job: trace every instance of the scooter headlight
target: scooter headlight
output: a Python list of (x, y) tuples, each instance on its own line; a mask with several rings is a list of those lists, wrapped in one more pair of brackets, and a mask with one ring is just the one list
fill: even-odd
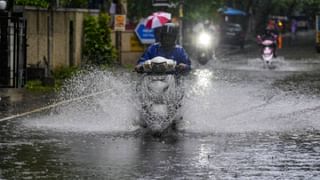
[(199, 45), (206, 46), (210, 46), (211, 42), (211, 35), (205, 32), (203, 32), (199, 34), (198, 39), (198, 41), (197, 39)]

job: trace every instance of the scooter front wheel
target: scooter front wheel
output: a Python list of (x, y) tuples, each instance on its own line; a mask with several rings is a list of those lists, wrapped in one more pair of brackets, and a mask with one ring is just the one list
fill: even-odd
[(205, 65), (210, 59), (208, 55), (209, 54), (200, 54), (200, 57), (199, 55), (198, 60), (201, 65)]

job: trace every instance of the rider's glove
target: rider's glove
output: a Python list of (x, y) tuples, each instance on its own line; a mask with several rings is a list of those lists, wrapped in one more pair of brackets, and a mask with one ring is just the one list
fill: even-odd
[(143, 73), (143, 66), (139, 64), (135, 66), (135, 72), (139, 73)]
[(178, 72), (185, 72), (188, 68), (189, 67), (185, 64), (183, 63), (179, 63), (181, 64), (178, 64), (176, 68)]

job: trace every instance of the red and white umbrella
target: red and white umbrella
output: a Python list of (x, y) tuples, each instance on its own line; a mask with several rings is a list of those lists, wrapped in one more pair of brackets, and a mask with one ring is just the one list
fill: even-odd
[(148, 17), (145, 22), (145, 27), (150, 29), (158, 27), (160, 27), (164, 24), (171, 20), (171, 14), (166, 12), (156, 12), (151, 15), (149, 16)]

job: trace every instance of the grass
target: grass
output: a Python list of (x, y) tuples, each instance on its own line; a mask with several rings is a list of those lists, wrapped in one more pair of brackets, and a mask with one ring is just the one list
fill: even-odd
[(26, 89), (35, 92), (52, 92), (56, 91), (60, 89), (63, 83), (63, 81), (69, 78), (70, 78), (76, 73), (80, 71), (80, 68), (76, 67), (63, 67), (63, 66), (56, 68), (53, 72), (53, 77), (52, 77), (54, 82), (50, 85), (46, 84), (43, 80), (38, 79), (38, 80), (28, 80), (25, 86)]

